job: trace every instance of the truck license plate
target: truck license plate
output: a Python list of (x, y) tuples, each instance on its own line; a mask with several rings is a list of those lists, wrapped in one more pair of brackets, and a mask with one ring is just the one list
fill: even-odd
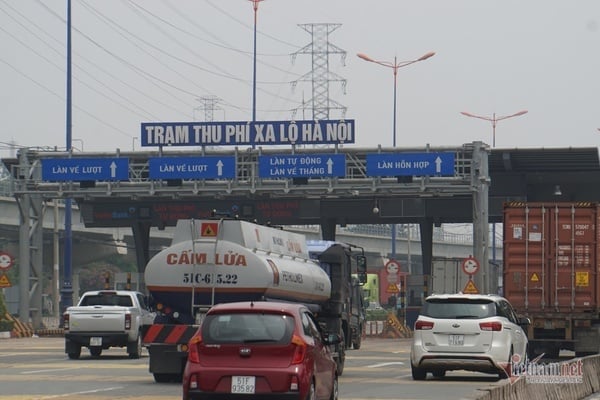
[(255, 393), (255, 376), (232, 376), (231, 387), (231, 393)]
[(463, 346), (464, 344), (464, 335), (449, 335), (448, 337), (448, 341), (450, 346)]
[(90, 346), (102, 346), (102, 337), (91, 337), (90, 340)]

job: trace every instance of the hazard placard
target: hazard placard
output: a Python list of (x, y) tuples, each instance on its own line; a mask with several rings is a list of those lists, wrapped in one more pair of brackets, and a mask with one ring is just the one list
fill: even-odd
[(387, 293), (398, 293), (399, 291), (399, 289), (397, 285), (393, 284), (389, 284), (387, 288)]
[(537, 273), (533, 273), (531, 276), (530, 280), (533, 282), (537, 282), (539, 281), (539, 277), (538, 277)]
[(0, 288), (4, 288), (11, 287), (12, 285), (7, 275), (5, 274), (1, 274), (0, 277)]
[(576, 271), (575, 276), (576, 277), (575, 281), (575, 285), (581, 287), (585, 287), (589, 286), (589, 273), (586, 271)]
[(213, 237), (217, 236), (218, 228), (218, 223), (216, 222), (205, 222), (201, 223), (201, 229), (200, 233), (202, 237)]
[(468, 294), (478, 294), (479, 292), (479, 291), (472, 280), (469, 280), (465, 286), (464, 290), (463, 288), (463, 293)]

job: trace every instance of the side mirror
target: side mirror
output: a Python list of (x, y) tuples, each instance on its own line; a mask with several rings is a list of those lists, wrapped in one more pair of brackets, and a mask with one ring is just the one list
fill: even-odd
[(367, 281), (367, 260), (366, 256), (361, 254), (356, 256), (357, 266), (357, 274), (359, 281), (361, 284), (365, 284)]
[(519, 317), (519, 325), (525, 326), (530, 325), (531, 325), (531, 320), (527, 317)]
[(341, 336), (339, 334), (333, 333), (329, 333), (322, 336), (324, 336), (324, 343), (328, 345), (334, 345), (338, 344), (342, 342)]

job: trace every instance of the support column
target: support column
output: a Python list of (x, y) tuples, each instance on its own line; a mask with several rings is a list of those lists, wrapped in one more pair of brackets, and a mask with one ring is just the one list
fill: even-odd
[(19, 270), (19, 315), (23, 322), (28, 322), (30, 306), (29, 295), (29, 280), (31, 264), (30, 251), (30, 206), (31, 200), (30, 195), (26, 194), (16, 198), (19, 209), (19, 220), (20, 224), (19, 231), (19, 258), (18, 262)]
[(480, 293), (490, 293), (489, 241), (489, 212), (488, 197), (490, 181), (488, 165), (488, 161), (489, 147), (482, 142), (474, 142), (471, 173), (471, 182), (473, 190), (473, 255), (479, 262), (480, 266), (480, 270), (473, 278), (474, 283)]
[(149, 260), (149, 250), (150, 234), (151, 222), (143, 222), (137, 221), (132, 224), (132, 230), (135, 247), (137, 268), (139, 273), (142, 274), (145, 272), (145, 268)]
[(420, 229), (421, 244), (422, 262), (423, 263), (422, 267), (423, 275), (431, 276), (432, 270), (433, 248), (433, 221), (430, 219), (426, 219), (425, 222), (421, 222), (419, 225)]
[(328, 240), (333, 241), (335, 240), (336, 228), (336, 222), (335, 218), (329, 218), (325, 219), (322, 219), (320, 224), (322, 236), (323, 241), (324, 240)]
[(40, 195), (32, 195), (26, 194), (16, 200), (19, 207), (20, 222), (19, 233), (19, 310), (20, 320), (25, 323), (31, 322), (35, 330), (42, 327), (42, 302), (43, 270), (43, 222), (44, 206)]

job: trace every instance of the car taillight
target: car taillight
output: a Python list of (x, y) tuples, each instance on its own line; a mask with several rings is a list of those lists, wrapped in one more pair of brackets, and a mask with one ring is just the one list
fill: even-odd
[(192, 363), (200, 363), (200, 356), (198, 347), (200, 346), (202, 342), (202, 338), (199, 332), (190, 339), (188, 346), (188, 361)]
[(189, 385), (189, 389), (197, 389), (198, 387), (198, 378), (196, 374), (192, 374), (190, 377)]
[(69, 330), (69, 314), (64, 314), (63, 317), (63, 329), (65, 330)]
[(299, 381), (298, 376), (294, 375), (293, 377), (292, 375), (290, 386), (290, 391), (298, 391), (299, 389)]
[(297, 335), (293, 335), (291, 342), (295, 347), (294, 354), (292, 359), (291, 364), (298, 364), (302, 363), (306, 354), (307, 349), (307, 345), (303, 339)]
[(434, 323), (430, 321), (417, 320), (415, 324), (415, 330), (429, 330), (433, 329)]
[(124, 329), (126, 330), (130, 330), (131, 328), (131, 314), (125, 314)]
[(495, 322), (481, 322), (479, 325), (481, 330), (486, 331), (501, 331), (502, 329), (502, 323), (493, 321)]

